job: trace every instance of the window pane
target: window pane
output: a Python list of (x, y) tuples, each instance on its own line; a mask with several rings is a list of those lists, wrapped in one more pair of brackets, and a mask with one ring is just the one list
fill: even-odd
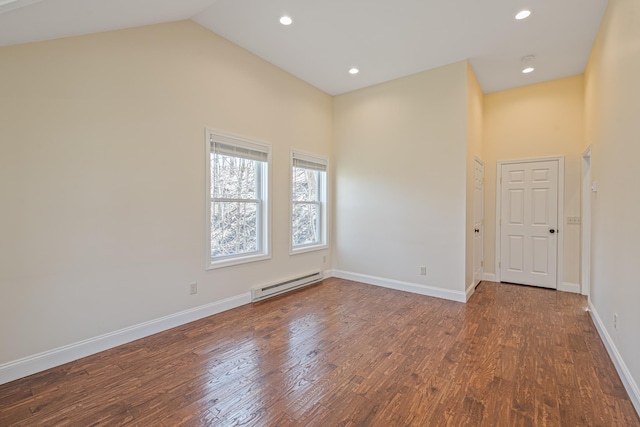
[(256, 252), (258, 249), (258, 203), (252, 202), (213, 202), (211, 212), (211, 256), (215, 257)]
[(257, 172), (259, 161), (219, 154), (211, 153), (211, 183), (213, 198), (248, 199), (257, 199)]
[(293, 206), (292, 219), (292, 239), (293, 246), (320, 243), (319, 226), (319, 213), (320, 207), (318, 204), (306, 203), (295, 203)]
[(293, 201), (319, 201), (319, 190), (318, 186), (319, 182), (319, 171), (296, 167), (293, 167)]

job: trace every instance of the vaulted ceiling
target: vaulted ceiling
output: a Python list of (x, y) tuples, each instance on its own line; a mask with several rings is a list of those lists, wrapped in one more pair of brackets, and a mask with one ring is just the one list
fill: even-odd
[[(465, 59), (469, 60), (485, 93), (497, 91), (581, 73), (584, 69), (606, 6), (606, 0), (321, 0), (0, 0), (0, 46), (31, 42), (179, 20), (190, 19), (326, 92), (335, 95)], [(531, 17), (516, 21), (515, 14), (524, 9), (532, 10)], [(288, 26), (280, 25), (279, 18), (284, 15), (290, 16), (294, 22)], [(520, 71), (529, 65), (536, 70), (525, 75)], [(361, 71), (353, 76), (347, 72), (355, 66)]]

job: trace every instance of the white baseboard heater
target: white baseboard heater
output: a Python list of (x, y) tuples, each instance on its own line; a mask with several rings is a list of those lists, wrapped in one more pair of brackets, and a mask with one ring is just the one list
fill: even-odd
[(255, 302), (278, 295), (296, 289), (316, 283), (323, 279), (323, 272), (317, 272), (299, 277), (287, 280), (281, 282), (252, 289), (251, 292), (251, 301)]

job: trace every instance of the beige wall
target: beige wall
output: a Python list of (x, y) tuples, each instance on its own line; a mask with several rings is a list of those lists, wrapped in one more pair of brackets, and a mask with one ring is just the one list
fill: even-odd
[(474, 241), (475, 235), (473, 231), (474, 227), (474, 194), (475, 158), (483, 159), (483, 102), (484, 98), (483, 93), (471, 67), (467, 62), (467, 152), (466, 201), (466, 251), (465, 284), (467, 289), (474, 285)]
[[(463, 292), (465, 288), (465, 232), (467, 117), (466, 101), (467, 63), (464, 61), (338, 96), (334, 100), (334, 139), (336, 171), (335, 215), (337, 268), (344, 271)], [(420, 275), (420, 268), (427, 265), (427, 276)]]
[[(593, 144), (592, 177), (597, 183), (597, 193), (592, 193), (592, 245), (591, 300), (597, 313), (627, 367), (635, 386), (635, 408), (640, 412), (640, 335), (637, 328), (640, 323), (640, 281), (638, 274), (638, 262), (640, 258), (640, 191), (638, 187), (638, 162), (640, 151), (640, 2), (633, 0), (610, 0), (585, 75), (586, 100), (587, 144)], [(615, 313), (618, 317), (617, 329), (613, 322)]]
[[(186, 21), (23, 45), (0, 48), (0, 178), (1, 219), (0, 235), (0, 364), (179, 311), (248, 292), (249, 287), (328, 267), (321, 262), (329, 250), (289, 256), (289, 157), (291, 147), (326, 156), (331, 156), (332, 108), (331, 97), (190, 21)], [(204, 127), (270, 142), (273, 146), (273, 245), (272, 260), (205, 272), (205, 190)], [(200, 293), (190, 297), (188, 283), (198, 281)]]
[(485, 165), (485, 205), (484, 272), (495, 273), (496, 166), (498, 160), (507, 160), (556, 156), (565, 156), (565, 201), (564, 210), (565, 218), (560, 221), (559, 228), (564, 234), (564, 283), (580, 284), (580, 225), (566, 225), (566, 216), (580, 216), (580, 201), (581, 157), (584, 150), (584, 110), (583, 75), (571, 77), (489, 94), (484, 96), (484, 145), (483, 149)]

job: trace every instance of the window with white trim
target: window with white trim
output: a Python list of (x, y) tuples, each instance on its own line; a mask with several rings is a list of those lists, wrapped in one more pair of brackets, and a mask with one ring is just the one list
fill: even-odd
[(208, 172), (207, 189), (207, 219), (208, 227), (207, 252), (208, 268), (215, 268), (269, 258), (270, 252), (268, 225), (268, 171), (270, 152), (270, 145), (208, 130), (207, 135), (207, 168)]
[(326, 204), (327, 184), (327, 159), (299, 152), (292, 151), (292, 161), (291, 232), (291, 253), (327, 248), (326, 230), (327, 208)]

